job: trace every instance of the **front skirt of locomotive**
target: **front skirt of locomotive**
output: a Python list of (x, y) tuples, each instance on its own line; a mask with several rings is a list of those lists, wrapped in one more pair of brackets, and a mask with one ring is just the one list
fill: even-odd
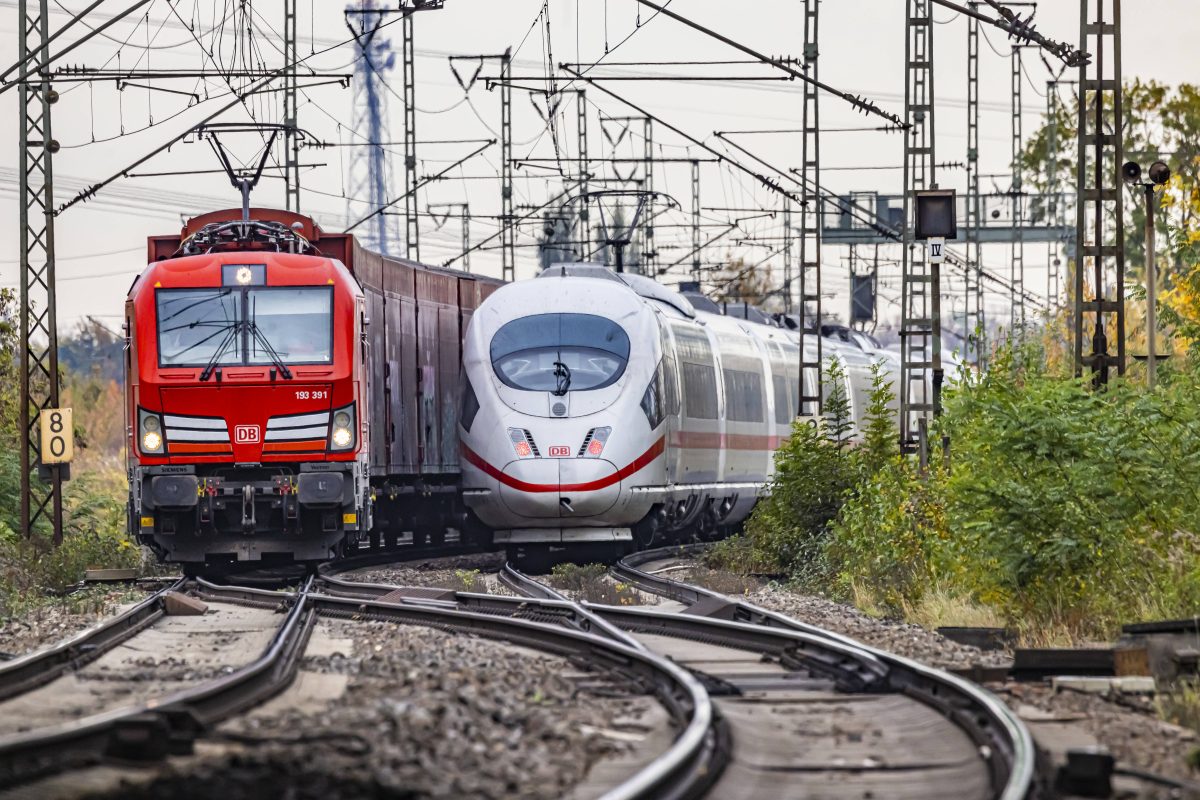
[(357, 501), (355, 474), (356, 462), (247, 465), (181, 465), (133, 467), (130, 523), (139, 540), (156, 551), (163, 560), (172, 562), (257, 561), (267, 559), (317, 561), (334, 557), (346, 537), (368, 526)]

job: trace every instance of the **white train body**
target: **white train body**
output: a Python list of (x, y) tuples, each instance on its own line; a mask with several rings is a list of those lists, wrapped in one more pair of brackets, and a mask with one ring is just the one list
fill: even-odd
[[(772, 475), (774, 451), (789, 434), (798, 402), (800, 335), (783, 328), (695, 310), (688, 300), (648, 279), (582, 264), (547, 269), (538, 279), (502, 286), (477, 309), (468, 328), (463, 353), (465, 378), (460, 430), (465, 502), (501, 544), (635, 541), (640, 547), (682, 531), (707, 532), (744, 521)], [(854, 422), (860, 422), (869, 398), (872, 361), (884, 359), (890, 372), (899, 372), (894, 357), (825, 338), (824, 356), (842, 360)], [(816, 349), (811, 333), (804, 344)]]

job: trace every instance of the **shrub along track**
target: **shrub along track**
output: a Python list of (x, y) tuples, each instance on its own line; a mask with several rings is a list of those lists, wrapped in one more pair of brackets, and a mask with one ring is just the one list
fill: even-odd
[(710, 763), (712, 797), (886, 796), (891, 797), (1001, 797), (1011, 799), (1034, 796), (1034, 750), (1027, 730), (1005, 706), (983, 690), (963, 680), (787, 618), (695, 587), (649, 574), (638, 567), (678, 554), (675, 549), (631, 555), (612, 570), (620, 579), (683, 604), (679, 611), (575, 603), (508, 566), (500, 573), (500, 581), (524, 599), (425, 587), (410, 588), (344, 581), (335, 576), (340, 567), (325, 568), (320, 578), (325, 592), (358, 601), (425, 603), (487, 616), (533, 619), (608, 637), (626, 647), (662, 656), (686, 668), (705, 686), (723, 723), (729, 752)]

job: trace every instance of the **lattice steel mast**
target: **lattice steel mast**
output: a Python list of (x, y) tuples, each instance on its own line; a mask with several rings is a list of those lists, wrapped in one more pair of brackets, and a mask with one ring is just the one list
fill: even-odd
[[(979, 69), (980, 21), (974, 17), (968, 17), (967, 106), (967, 172), (966, 227), (965, 233), (967, 266), (965, 270), (964, 325), (966, 329), (966, 346), (964, 355), (969, 359), (973, 351), (976, 364), (982, 366), (986, 347), (984, 331), (985, 323), (982, 280), (982, 249), (979, 230), (981, 222), (979, 156)], [(970, 7), (975, 10), (977, 4), (971, 2)]]
[(1012, 301), (1010, 315), (1010, 330), (1015, 331), (1026, 323), (1026, 314), (1024, 288), (1024, 241), (1022, 228), (1024, 223), (1023, 176), (1020, 162), (1022, 139), (1022, 102), (1021, 47), (1014, 44), (1011, 54), (1011, 155), (1012, 161), (1011, 206), (1013, 233), (1010, 268), (1010, 282), (1012, 286)]
[[(1119, 375), (1125, 372), (1124, 243), (1122, 188), (1118, 173), (1124, 161), (1122, 135), (1124, 128), (1121, 57), (1120, 0), (1080, 0), (1080, 50), (1092, 53), (1092, 61), (1079, 66), (1078, 150), (1076, 216), (1076, 255), (1074, 311), (1075, 371), (1078, 377), (1087, 366), (1097, 386), (1107, 383), (1110, 369), (1115, 367)], [(1093, 299), (1085, 299), (1085, 272), (1091, 259)], [(1108, 332), (1111, 323), (1115, 340), (1115, 353)], [(1111, 220), (1112, 228), (1106, 228), (1106, 217)]]
[(51, 130), (51, 105), (58, 98), (49, 81), (49, 47), (32, 56), (49, 38), (48, 0), (21, 0), (19, 7), (19, 102), (21, 118), (20, 139), (20, 241), (21, 263), (20, 302), (20, 396), (19, 423), (22, 436), (20, 522), (22, 531), (28, 536), (47, 525), (57, 545), (63, 538), (62, 474), (60, 465), (42, 467), (37, 415), (44, 409), (59, 406), (59, 382), (55, 279), (54, 210), (52, 155), (59, 149)]
[[(352, 100), (352, 130), (365, 132), (367, 141), (351, 148), (352, 155), (348, 167), (348, 216), (352, 219), (362, 216), (359, 205), (365, 200), (371, 212), (388, 204), (387, 190), (392, 174), (390, 152), (383, 144), (391, 140), (388, 134), (388, 101), (383, 86), (386, 74), (395, 64), (390, 42), (378, 34), (378, 27), (387, 11), (376, 8), (373, 0), (362, 0), (357, 6), (352, 8), (355, 17), (348, 17), (362, 57), (356, 61)], [(397, 240), (393, 215), (376, 213), (359, 235), (365, 246), (386, 255), (393, 255)]]
[(909, 128), (905, 140), (903, 233), (902, 242), (900, 433), (902, 446), (910, 450), (918, 445), (918, 432), (931, 415), (939, 411), (941, 380), (940, 266), (928, 262), (924, 250), (914, 245), (913, 216), (916, 192), (936, 187), (934, 133), (933, 35), (931, 0), (907, 0), (905, 116)]
[(405, 194), (404, 203), (406, 258), (420, 262), (419, 241), (419, 207), (418, 196), (416, 112), (415, 99), (415, 57), (413, 17), (410, 13), (402, 19), (402, 65), (405, 131), (404, 136), (404, 156)]
[(285, 208), (290, 211), (300, 212), (300, 146), (302, 137), (298, 124), (298, 87), (297, 0), (284, 0), (284, 47), (285, 69), (284, 113), (285, 155), (284, 173), (285, 183)]
[[(821, 258), (820, 133), (818, 81), (819, 77), (819, 0), (804, 0), (804, 72), (811, 80), (803, 84), (801, 189), (802, 195), (800, 240), (799, 245), (799, 301), (797, 307), (800, 331), (798, 415), (821, 414), (823, 410), (822, 387), (822, 339), (820, 329), (822, 319)], [(813, 304), (814, 325), (813, 348), (811, 358), (805, 339), (809, 327), (808, 312), (809, 303)]]

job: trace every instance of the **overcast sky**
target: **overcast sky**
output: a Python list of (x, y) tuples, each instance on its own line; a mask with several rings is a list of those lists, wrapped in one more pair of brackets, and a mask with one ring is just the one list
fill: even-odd
[[(117, 327), (126, 289), (144, 265), (145, 236), (177, 231), (182, 217), (238, 203), (236, 194), (221, 174), (121, 178), (88, 202), (76, 205), (57, 217), (60, 326), (65, 330), (90, 313)], [(499, 131), (499, 96), (479, 82), (464, 93), (451, 71), (447, 55), (516, 51), (515, 75), (544, 74), (548, 57), (541, 0), (446, 0), (445, 8), (416, 16), (418, 137), (422, 140), (485, 139)], [(64, 149), (55, 157), (56, 203), (63, 204), (89, 183), (120, 171), (228, 102), (226, 83), (215, 78), (155, 83), (184, 94), (105, 84), (56, 83), (63, 99), (54, 107), (54, 135)], [(771, 75), (769, 68), (738, 65), (623, 67), (624, 62), (741, 60), (739, 52), (643, 8), (630, 0), (548, 0), (553, 61), (605, 62), (594, 74)], [(233, 8), (214, 59), (229, 67), (241, 51), (255, 54), (273, 68), (280, 63), (282, 0), (253, 3), (253, 38), (234, 33), (238, 2), (178, 1), (154, 0), (135, 21), (120, 23), (57, 63), (116, 69), (213, 68), (185, 20), (208, 48), (214, 37), (205, 35)], [(889, 112), (903, 114), (904, 0), (828, 0), (822, 4), (820, 72), (824, 82), (869, 98)], [(613, 81), (603, 84), (698, 139), (728, 154), (713, 131), (798, 128), (802, 90), (798, 82), (674, 82)], [(1141, 0), (1124, 8), (1124, 77), (1200, 83), (1195, 44), (1200, 38), (1200, 5), (1193, 0)], [(768, 55), (802, 56), (802, 0), (761, 0), (737, 4), (707, 0), (672, 0), (671, 9)], [(822, 138), (823, 183), (834, 192), (899, 191), (903, 142), (896, 133), (840, 132)], [(936, 10), (937, 161), (962, 162), (966, 146), (966, 21), (947, 9)], [(1010, 157), (1010, 44), (993, 28), (982, 48), (981, 169), (986, 174), (1007, 174)], [(495, 232), (499, 201), (499, 147), (493, 147), (434, 185), (420, 199), (436, 212), (458, 202), (471, 204), (473, 241)], [(348, 201), (347, 169), (356, 147), (303, 150), (303, 190), (302, 208), (334, 231), (369, 207)], [(0, 94), (0, 195), (0, 285), (17, 285), (17, 91)], [(300, 0), (301, 52), (320, 73), (352, 72), (357, 56), (349, 35), (340, 4)], [(366, 130), (354, 130), (353, 91), (334, 84), (305, 89), (299, 124), (320, 141), (343, 144), (366, 141)], [(783, 200), (728, 166), (702, 166), (702, 205), (713, 208), (778, 208)], [(685, 214), (663, 216), (658, 239), (664, 262), (684, 255), (690, 207), (689, 166), (660, 166), (655, 186), (681, 201)], [(521, 91), (514, 94), (514, 155), (552, 159), (556, 143), (539, 111)], [(628, 116), (630, 108), (589, 88), (591, 155), (640, 156), (641, 128), (611, 147), (601, 135), (596, 115)], [(136, 174), (215, 169), (219, 166), (206, 143), (182, 142), (137, 168)], [(1077, 0), (1052, 0), (1037, 7), (1039, 31), (1077, 44), (1080, 13)], [(738, 141), (777, 167), (799, 167), (800, 138), (793, 134), (741, 136)], [(422, 259), (439, 264), (461, 252), (459, 225), (422, 219)], [(1023, 130), (1034, 132), (1045, 107), (1047, 69), (1035, 53), (1027, 53)], [(529, 167), (517, 171), (516, 203), (539, 205), (563, 187), (554, 170)], [(828, 247), (822, 255), (831, 310), (845, 308), (846, 248)], [(470, 152), (477, 145), (462, 142), (421, 147), (419, 173), (428, 176)], [(876, 124), (838, 98), (822, 97), (822, 126), (832, 129)], [(17, 47), (17, 1), (0, 0), (0, 63), (13, 63)], [(280, 120), (280, 95), (270, 93), (237, 108), (222, 120)], [(659, 125), (653, 135), (661, 156), (687, 158), (709, 155)], [(389, 75), (389, 140), (404, 139), (399, 68)], [(1045, 290), (1046, 245), (1028, 245), (1026, 283), (1035, 291)], [(565, 106), (557, 143), (560, 156), (575, 156), (573, 106)], [(283, 181), (270, 178), (254, 194), (255, 205), (283, 205)], [(61, 27), (84, 0), (51, 0), (53, 29)], [(251, 135), (229, 141), (237, 158), (248, 164), (262, 143)], [(1008, 249), (997, 245), (984, 253), (987, 267), (1007, 277)], [(498, 274), (500, 257), (493, 251), (472, 255), (472, 270)], [(763, 238), (779, 237), (779, 216), (743, 223)], [(402, 146), (395, 145), (388, 195), (402, 193)], [(535, 271), (536, 248), (518, 249), (518, 278)], [(770, 245), (729, 249), (753, 262), (770, 256)], [(961, 169), (942, 172), (941, 184), (965, 191), (965, 175)], [(127, 4), (110, 1), (89, 17), (97, 25)], [(898, 293), (898, 268), (884, 268), (885, 295)], [(705, 210), (706, 224), (749, 214)], [(400, 24), (384, 29), (400, 57)], [(899, 253), (883, 247), (885, 262)], [(459, 64), (465, 78), (475, 64)]]

